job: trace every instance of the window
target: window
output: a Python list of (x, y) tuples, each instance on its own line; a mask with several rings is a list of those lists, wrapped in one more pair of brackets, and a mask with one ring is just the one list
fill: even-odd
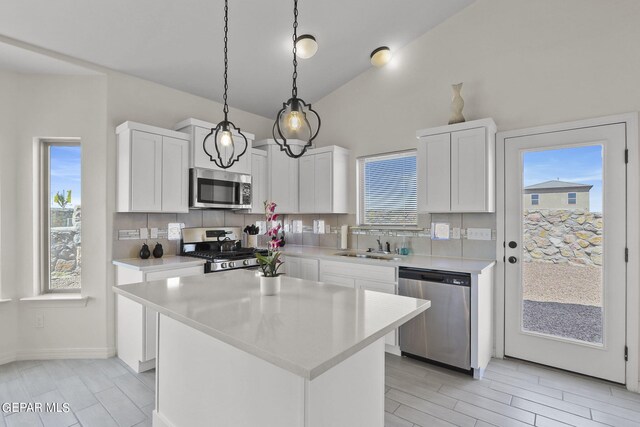
[(79, 292), (81, 285), (81, 149), (78, 141), (55, 141), (41, 141), (41, 164), (42, 168), (41, 193), (42, 206), (41, 213), (42, 238), (41, 242), (42, 258), (42, 288), (44, 292)]
[(415, 149), (411, 151), (363, 157), (358, 159), (358, 224), (363, 225), (385, 225), (389, 226), (410, 225), (417, 225), (416, 155)]
[(531, 205), (539, 205), (539, 194), (531, 194)]
[(575, 193), (568, 193), (568, 204), (576, 204), (577, 202), (577, 193), (573, 192)]

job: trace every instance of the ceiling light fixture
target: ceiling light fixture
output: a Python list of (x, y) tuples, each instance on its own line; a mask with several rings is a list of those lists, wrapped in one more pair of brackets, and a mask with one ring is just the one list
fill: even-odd
[(304, 34), (296, 38), (295, 42), (297, 50), (297, 57), (304, 59), (308, 59), (314, 56), (318, 49), (318, 44), (314, 36), (308, 34)]
[[(312, 142), (316, 137), (319, 131), (320, 125), (320, 117), (312, 108), (311, 104), (308, 104), (303, 100), (297, 97), (297, 31), (298, 23), (297, 19), (298, 15), (298, 0), (294, 0), (293, 47), (293, 73), (292, 96), (283, 105), (276, 118), (272, 132), (275, 141), (280, 146), (280, 150), (285, 152), (290, 158), (298, 158), (305, 154), (308, 148), (312, 146)], [(304, 145), (294, 151), (291, 144), (292, 140), (304, 141)], [(310, 123), (309, 118), (314, 124)]]
[(387, 64), (391, 60), (392, 56), (390, 49), (386, 46), (381, 46), (372, 51), (370, 55), (370, 60), (372, 65), (379, 68)]
[[(227, 169), (234, 165), (247, 150), (248, 146), (248, 140), (238, 127), (228, 120), (228, 115), (229, 109), (227, 101), (228, 83), (228, 0), (225, 0), (224, 17), (224, 91), (223, 97), (224, 101), (223, 113), (225, 118), (215, 126), (205, 138), (203, 142), (203, 149), (210, 159), (217, 166), (223, 169)], [(244, 145), (242, 151), (236, 155), (236, 144), (234, 140), (234, 133), (236, 137), (242, 137)], [(207, 142), (212, 135), (216, 154), (215, 158), (207, 149)]]

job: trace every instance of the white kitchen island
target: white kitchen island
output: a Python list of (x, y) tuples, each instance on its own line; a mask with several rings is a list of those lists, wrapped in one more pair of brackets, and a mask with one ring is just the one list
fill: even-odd
[(283, 276), (281, 293), (276, 296), (260, 296), (259, 279), (255, 271), (242, 270), (213, 274), (118, 286), (113, 288), (116, 293), (158, 311), (158, 336), (156, 406), (153, 421), (155, 427), (196, 427), (201, 426), (232, 427), (384, 427), (384, 336), (429, 307), (429, 301), (364, 290), (351, 289)]

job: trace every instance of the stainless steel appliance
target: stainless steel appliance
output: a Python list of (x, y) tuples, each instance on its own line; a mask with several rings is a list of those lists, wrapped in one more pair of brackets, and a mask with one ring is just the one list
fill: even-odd
[(210, 208), (225, 209), (251, 209), (252, 192), (251, 175), (220, 171), (201, 168), (191, 168), (190, 173), (189, 204), (191, 208), (202, 209)]
[(400, 327), (400, 348), (403, 355), (408, 355), (450, 366), (471, 372), (470, 309), (470, 275), (466, 274), (401, 267), (399, 271), (399, 295), (431, 300), (431, 307), (423, 313)]
[(201, 258), (207, 260), (205, 264), (205, 273), (209, 273), (234, 269), (247, 268), (258, 268), (258, 263), (256, 257), (256, 253), (266, 254), (268, 251), (251, 248), (243, 248), (241, 245), (241, 228), (237, 227), (223, 227), (219, 228), (185, 228), (182, 230), (181, 255)]

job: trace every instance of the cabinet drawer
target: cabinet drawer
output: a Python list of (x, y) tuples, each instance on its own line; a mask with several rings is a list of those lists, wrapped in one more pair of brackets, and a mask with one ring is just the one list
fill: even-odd
[(324, 273), (349, 277), (352, 277), (356, 279), (371, 280), (379, 282), (387, 282), (396, 283), (396, 271), (395, 267), (387, 267), (331, 261), (326, 261), (322, 260), (320, 264), (320, 269), (321, 275)]
[(162, 280), (169, 278), (176, 277), (182, 277), (193, 276), (197, 275), (204, 274), (204, 266), (196, 266), (192, 267), (176, 269), (157, 271), (146, 273), (145, 277), (145, 281), (149, 281)]
[(362, 289), (370, 290), (385, 293), (392, 294), (396, 294), (396, 283), (383, 283), (381, 282), (356, 279), (355, 283), (357, 288)]
[(336, 275), (325, 273), (321, 273), (320, 277), (320, 281), (327, 284), (343, 286), (351, 288), (355, 288), (355, 279), (347, 277)]

